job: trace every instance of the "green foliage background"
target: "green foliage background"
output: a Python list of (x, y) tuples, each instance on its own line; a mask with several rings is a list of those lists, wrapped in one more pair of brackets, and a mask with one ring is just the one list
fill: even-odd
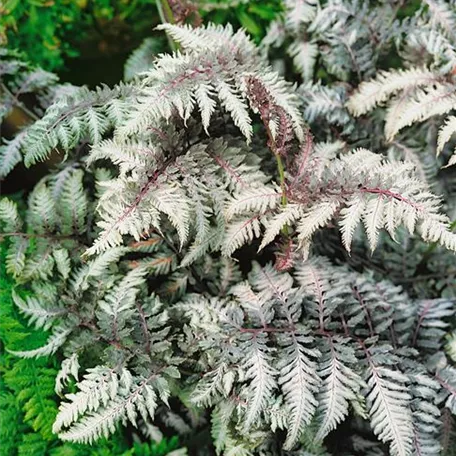
[(32, 62), (48, 70), (54, 70), (64, 68), (65, 60), (79, 56), (84, 45), (84, 41), (96, 42), (100, 53), (111, 53), (118, 49), (110, 49), (112, 42), (122, 40), (122, 44), (133, 48), (141, 38), (149, 33), (151, 25), (157, 16), (154, 0), (7, 0), (1, 8), (0, 17), (0, 36), (9, 47), (22, 50)]
[[(31, 62), (49, 71), (66, 70), (65, 77), (74, 80), (73, 72), (78, 71), (80, 58), (105, 59), (103, 67), (106, 74), (97, 74), (98, 81), (104, 79), (110, 71), (106, 66), (112, 60), (121, 67), (130, 51), (139, 45), (142, 39), (150, 35), (153, 28), (160, 20), (155, 0), (5, 0), (0, 6), (0, 44), (23, 51)], [(252, 1), (232, 0), (201, 0), (193, 3), (199, 10), (204, 22), (231, 23), (236, 27), (242, 26), (258, 41), (264, 36), (268, 24), (282, 8), (279, 0), (256, 0)], [(180, 2), (185, 5), (190, 2)]]

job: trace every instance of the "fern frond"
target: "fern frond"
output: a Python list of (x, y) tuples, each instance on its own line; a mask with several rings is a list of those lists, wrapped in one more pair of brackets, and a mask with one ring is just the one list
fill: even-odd
[(12, 140), (6, 141), (0, 145), (0, 178), (4, 178), (14, 169), (16, 165), (22, 161), (22, 157), (21, 150), (25, 141), (27, 133), (27, 130), (23, 130), (16, 135)]
[(154, 416), (154, 412), (157, 405), (155, 392), (147, 383), (147, 381), (144, 381), (135, 388), (129, 392), (125, 397), (113, 399), (105, 408), (83, 418), (68, 430), (60, 433), (59, 438), (66, 441), (85, 443), (91, 443), (102, 436), (107, 437), (114, 432), (118, 421), (127, 419), (136, 426), (137, 409), (143, 417)]
[(297, 224), (298, 238), (299, 242), (304, 244), (319, 228), (326, 226), (333, 217), (339, 206), (339, 202), (336, 200), (333, 201), (329, 200), (318, 203), (307, 211), (303, 213)]
[(393, 95), (403, 90), (411, 90), (420, 87), (430, 86), (440, 80), (434, 72), (424, 68), (414, 68), (409, 70), (398, 70), (389, 72), (385, 71), (379, 72), (375, 79), (361, 84), (356, 91), (350, 98), (347, 104), (348, 109), (354, 116), (360, 116), (370, 111), (376, 106), (387, 101)]
[(444, 2), (433, 0), (427, 0), (426, 3), (428, 5), (429, 9), (432, 19), (432, 26), (438, 25), (442, 27), (449, 36), (453, 36), (456, 24), (456, 20), (453, 9), (448, 5)]
[[(23, 146), (25, 153), (24, 160), (26, 167), (48, 158), (52, 150), (61, 148), (66, 154), (81, 141), (88, 137), (94, 143), (99, 142), (104, 134), (108, 129), (121, 122), (126, 114), (127, 106), (121, 104), (122, 100), (133, 94), (134, 90), (133, 86), (120, 84), (113, 89), (103, 86), (94, 91), (83, 88), (79, 89), (75, 93), (59, 99), (49, 107), (44, 116), (27, 129), (27, 136)], [(117, 109), (112, 109), (115, 103)]]
[(259, 217), (257, 216), (256, 216), (238, 220), (233, 223), (231, 223), (225, 235), (225, 239), (222, 248), (222, 255), (229, 256), (236, 250), (245, 244), (260, 236), (261, 235)]
[(57, 249), (53, 251), (53, 256), (55, 261), (56, 267), (63, 279), (67, 279), (69, 277), (71, 270), (71, 262), (68, 250), (64, 249)]
[(406, 456), (412, 454), (413, 425), (412, 416), (410, 409), (410, 396), (406, 387), (407, 377), (400, 372), (384, 365), (379, 364), (380, 360), (385, 357), (384, 350), (379, 349), (369, 361), (369, 375), (367, 382), (370, 389), (367, 399), (373, 431), (377, 435), (379, 439), (390, 444), (391, 455)]
[(438, 438), (440, 433), (440, 411), (436, 404), (435, 400), (439, 385), (437, 381), (423, 372), (418, 372), (411, 375), (412, 385), (411, 390), (413, 397), (411, 404), (412, 410), (414, 427), (413, 432), (413, 445), (415, 453), (425, 456), (440, 453), (441, 449), (440, 443)]
[(323, 440), (329, 432), (336, 428), (339, 423), (344, 420), (349, 410), (349, 403), (355, 400), (360, 391), (362, 384), (361, 378), (353, 369), (357, 362), (354, 351), (347, 342), (349, 340), (338, 337), (332, 338), (330, 335), (324, 343), (325, 352), (322, 359), (319, 364), (319, 375), (322, 379), (322, 386), (317, 398), (318, 402), (318, 406), (315, 419), (319, 426), (315, 436), (316, 440)]
[(35, 187), (29, 198), (28, 224), (34, 227), (35, 232), (39, 233), (52, 232), (55, 228), (57, 220), (57, 211), (55, 203), (50, 190), (46, 184), (43, 182)]
[(448, 325), (446, 320), (454, 315), (456, 310), (456, 302), (442, 298), (440, 299), (431, 299), (418, 302), (418, 318), (413, 336), (412, 345), (417, 346), (424, 350), (429, 349), (440, 349), (443, 342), (443, 338), (446, 332)]
[(19, 452), (23, 445), (24, 450), (31, 450), (41, 448), (47, 449), (55, 438), (51, 430), (57, 409), (53, 387), (53, 383), (56, 373), (51, 363), (40, 360), (18, 359), (10, 365), (10, 369), (2, 376), (2, 388), (14, 392), (16, 406), (22, 411), (23, 415), (16, 429), (21, 429), (22, 433), (21, 437), (34, 436), (37, 443), (28, 445), (26, 439), (18, 439)]
[[(314, 183), (301, 189), (293, 189), (294, 181), (291, 182), (287, 206), (276, 207), (277, 214), (268, 219), (266, 232), (267, 236), (261, 243), (261, 248), (272, 241), (286, 223), (295, 223), (297, 230), (297, 238), (303, 251), (309, 248), (311, 238), (318, 229), (327, 226), (334, 218), (338, 218), (344, 246), (349, 250), (356, 228), (360, 223), (364, 225), (371, 251), (377, 246), (381, 229), (386, 229), (393, 239), (399, 225), (405, 225), (410, 233), (418, 232), (426, 242), (438, 242), (450, 250), (456, 250), (456, 236), (451, 231), (448, 217), (439, 212), (440, 200), (430, 192), (427, 185), (416, 178), (412, 164), (405, 162), (394, 162), (382, 161), (381, 157), (364, 149), (358, 149), (352, 153), (330, 161), (320, 176), (314, 176)], [(236, 221), (228, 224), (223, 253), (228, 255), (238, 248), (260, 235), (260, 215), (243, 219), (239, 216)], [(321, 181), (328, 178), (328, 188), (317, 199), (312, 194), (312, 188), (325, 188)]]
[[(287, 112), (292, 120), (297, 136), (303, 138), (301, 120), (298, 113), (297, 98), (290, 92), (287, 84), (275, 74), (270, 72), (265, 63), (260, 59), (254, 46), (242, 30), (234, 33), (230, 26), (223, 27), (210, 25), (205, 28), (193, 30), (186, 26), (163, 24), (159, 28), (168, 32), (176, 41), (182, 41), (184, 53), (171, 56), (161, 56), (155, 63), (155, 68), (145, 76), (142, 92), (137, 104), (131, 112), (129, 118), (119, 131), (120, 137), (127, 137), (155, 123), (168, 119), (177, 112), (184, 121), (188, 120), (192, 112), (197, 105), (202, 115), (204, 130), (208, 128), (211, 114), (214, 109), (213, 95), (217, 94), (218, 101), (231, 115), (235, 123), (249, 142), (252, 136), (252, 128), (245, 88), (247, 78), (253, 75), (261, 79), (278, 104)], [(235, 65), (236, 71), (232, 71)]]
[(25, 237), (17, 236), (12, 239), (8, 248), (8, 252), (6, 258), (6, 262), (7, 272), (17, 279), (21, 276), (24, 270), (26, 263), (26, 252), (29, 247), (30, 243), (29, 239)]
[(53, 355), (64, 343), (68, 336), (71, 332), (71, 329), (68, 329), (63, 326), (62, 327), (56, 326), (53, 330), (52, 334), (49, 337), (46, 344), (43, 346), (35, 349), (23, 351), (16, 351), (10, 350), (9, 352), (14, 355), (24, 358), (34, 358)]
[(436, 372), (435, 377), (441, 386), (441, 394), (439, 398), (439, 402), (444, 402), (444, 406), (450, 410), (452, 414), (456, 414), (456, 385), (455, 380), (456, 368), (448, 365), (440, 369)]
[[(103, 211), (100, 215), (102, 219), (98, 224), (102, 229), (100, 236), (91, 248), (87, 252), (88, 256), (119, 245), (122, 241), (122, 234), (131, 234), (138, 242), (145, 231), (153, 227), (160, 231), (159, 212), (166, 214), (178, 233), (182, 245), (186, 242), (188, 234), (188, 223), (191, 207), (189, 200), (179, 187), (171, 183), (167, 185), (159, 185), (155, 178), (151, 178), (143, 184), (139, 193), (130, 190), (130, 195), (120, 194), (119, 190), (122, 184), (117, 182), (111, 182), (112, 186), (103, 197)], [(128, 178), (127, 182), (136, 182), (136, 179)]]
[(109, 267), (120, 259), (123, 255), (129, 251), (129, 249), (125, 247), (116, 247), (100, 254), (97, 257), (73, 272), (71, 279), (71, 286), (75, 292), (83, 291), (88, 288), (90, 279), (95, 279), (107, 273)]
[(264, 248), (272, 242), (275, 241), (274, 240), (286, 226), (290, 225), (298, 220), (301, 214), (300, 210), (299, 205), (295, 204), (288, 204), (283, 210), (269, 219), (264, 232), (259, 249), (260, 250)]
[(236, 215), (246, 212), (257, 212), (261, 214), (266, 212), (270, 209), (275, 209), (282, 195), (277, 189), (268, 187), (263, 187), (249, 188), (235, 196), (232, 201), (230, 201), (225, 212), (226, 220), (231, 220)]
[(160, 39), (151, 37), (145, 39), (138, 48), (136, 48), (128, 58), (124, 67), (124, 81), (130, 81), (140, 74), (150, 69), (153, 65), (155, 59), (159, 52), (163, 50), (164, 46), (164, 42)]
[(315, 412), (318, 403), (315, 397), (319, 384), (319, 379), (316, 372), (316, 365), (314, 360), (319, 356), (318, 350), (307, 347), (313, 341), (306, 331), (297, 330), (288, 336), (279, 338), (278, 342), (282, 346), (284, 358), (279, 362), (280, 376), (279, 383), (284, 394), (285, 404), (289, 412), (287, 438), (284, 444), (284, 448), (291, 449), (295, 446), (305, 427), (310, 421)]
[(19, 215), (16, 203), (12, 201), (7, 198), (2, 198), (0, 201), (0, 221), (2, 224), (4, 232), (13, 232), (20, 231), (22, 227), (22, 221)]
[(415, 123), (424, 121), (434, 116), (445, 114), (456, 107), (456, 97), (453, 87), (439, 86), (436, 88), (419, 89), (402, 104), (399, 110), (394, 105), (394, 109), (390, 109), (386, 118), (385, 133), (387, 140), (392, 141), (400, 130)]
[(55, 379), (55, 391), (58, 395), (62, 395), (64, 385), (68, 382), (70, 375), (76, 380), (78, 380), (78, 374), (80, 366), (78, 356), (76, 352), (68, 358), (63, 361), (60, 369)]
[(15, 304), (23, 314), (29, 318), (30, 323), (35, 325), (36, 328), (42, 328), (47, 331), (51, 326), (56, 318), (58, 318), (67, 313), (66, 309), (57, 307), (53, 308), (47, 308), (44, 303), (34, 296), (27, 296), (25, 301), (13, 290), (12, 297)]
[(106, 405), (109, 400), (116, 397), (119, 386), (119, 380), (116, 374), (111, 370), (104, 366), (100, 366), (88, 370), (83, 379), (79, 384), (80, 391), (68, 397), (73, 402), (65, 402), (60, 405), (58, 414), (53, 427), (53, 432), (58, 433), (63, 427), (67, 427), (81, 415), (95, 410), (101, 405)]
[(275, 374), (276, 372), (272, 366), (271, 349), (266, 346), (267, 338), (263, 333), (256, 335), (248, 335), (244, 342), (244, 346), (248, 354), (244, 365), (246, 378), (250, 380), (249, 386), (245, 389), (245, 393), (249, 406), (245, 413), (245, 419), (243, 423), (243, 428), (246, 431), (253, 425), (260, 414), (265, 408), (269, 397), (276, 386)]
[(299, 43), (295, 43), (289, 48), (289, 52), (293, 59), (294, 64), (301, 73), (304, 81), (308, 81), (312, 79), (315, 65), (318, 54), (318, 47), (316, 43), (310, 42), (301, 42)]
[(60, 230), (62, 234), (69, 234), (73, 233), (80, 234), (84, 233), (87, 229), (86, 222), (88, 211), (89, 200), (86, 192), (83, 187), (83, 182), (84, 172), (77, 169), (67, 175), (61, 189), (57, 202), (61, 223)]
[(340, 86), (332, 87), (326, 86), (319, 83), (312, 84), (310, 82), (299, 87), (299, 92), (303, 100), (304, 108), (304, 119), (312, 125), (319, 120), (324, 120), (331, 125), (337, 125), (344, 126), (347, 132), (353, 129), (352, 122), (345, 105), (347, 97), (346, 89)]
[(216, 369), (206, 374), (202, 380), (198, 383), (196, 388), (192, 394), (191, 400), (196, 404), (206, 406), (212, 405), (213, 397), (218, 391), (225, 395), (229, 394), (232, 384), (232, 374), (230, 380), (228, 379), (229, 375), (227, 375), (227, 366), (225, 363), (221, 363)]
[[(445, 124), (440, 128), (438, 135), (437, 146), (437, 150), (436, 152), (438, 156), (443, 150), (445, 146), (449, 141), (455, 132), (456, 130), (456, 116), (449, 116), (446, 120)], [(454, 152), (446, 166), (453, 166), (456, 162), (456, 154)]]

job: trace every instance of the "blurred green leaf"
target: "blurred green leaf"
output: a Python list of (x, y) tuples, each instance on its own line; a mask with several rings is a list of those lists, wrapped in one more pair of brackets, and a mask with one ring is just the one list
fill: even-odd
[(262, 29), (249, 14), (244, 11), (239, 11), (238, 16), (240, 22), (243, 27), (250, 33), (255, 36), (257, 36), (261, 35), (262, 31)]

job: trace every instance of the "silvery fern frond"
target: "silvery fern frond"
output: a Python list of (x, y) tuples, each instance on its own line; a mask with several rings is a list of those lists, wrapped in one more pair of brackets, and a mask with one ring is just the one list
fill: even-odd
[(56, 377), (55, 382), (55, 391), (58, 395), (62, 395), (63, 390), (65, 385), (69, 380), (71, 375), (77, 382), (79, 376), (79, 372), (80, 366), (78, 356), (76, 352), (68, 358), (63, 361), (60, 369)]
[(446, 322), (446, 317), (452, 317), (456, 311), (456, 301), (449, 299), (442, 298), (425, 300), (418, 303), (419, 307), (418, 319), (416, 325), (413, 336), (412, 345), (418, 347), (423, 350), (433, 350), (441, 348), (448, 324)]
[[(6, 269), (9, 274), (16, 278), (20, 276), (24, 270), (26, 257), (25, 253), (29, 245), (29, 243), (27, 239), (23, 237), (13, 237), (10, 245), (8, 248), (6, 258)], [(2, 232), (7, 232), (14, 233), (21, 232), (23, 226), (23, 222), (20, 216), (16, 203), (6, 198), (2, 198), (0, 201), (0, 227), (2, 228)]]
[(76, 293), (84, 291), (89, 287), (90, 281), (96, 280), (106, 274), (110, 267), (117, 262), (118, 262), (121, 257), (127, 253), (129, 249), (125, 247), (117, 247), (103, 253), (73, 271), (70, 280), (71, 289)]
[(286, 10), (285, 20), (288, 27), (297, 32), (303, 24), (309, 24), (315, 17), (317, 13), (319, 4), (317, 0), (306, 0), (302, 1), (290, 0), (285, 0), (284, 3)]
[(279, 383), (283, 391), (285, 406), (288, 412), (287, 425), (288, 429), (287, 438), (284, 444), (284, 449), (292, 449), (298, 441), (305, 427), (311, 420), (317, 408), (318, 401), (315, 397), (320, 382), (316, 372), (316, 365), (315, 361), (320, 355), (319, 351), (311, 347), (313, 339), (306, 330), (301, 330), (297, 327), (290, 337), (288, 336), (278, 337), (278, 343), (280, 347), (284, 352), (284, 358), (277, 364), (280, 371), (280, 378)]
[[(348, 109), (353, 115), (358, 116), (365, 114), (378, 105), (385, 103), (391, 99), (386, 113), (385, 132), (386, 139), (391, 142), (403, 128), (448, 113), (454, 109), (456, 105), (454, 78), (452, 74), (444, 75), (435, 70), (431, 70), (424, 68), (413, 68), (409, 70), (398, 70), (380, 73), (374, 80), (362, 83), (350, 98), (347, 104)], [(436, 151), (438, 156), (443, 150), (445, 145), (450, 139), (454, 132), (454, 116), (449, 116), (439, 132)], [(446, 166), (452, 166), (456, 160), (453, 155)]]
[(445, 32), (449, 37), (454, 37), (454, 28), (456, 25), (456, 16), (454, 10), (452, 6), (440, 0), (426, 0), (426, 4), (428, 5), (429, 9), (429, 14), (431, 17), (431, 26), (440, 26)]
[(44, 116), (27, 129), (27, 134), (23, 144), (24, 156), (24, 162), (28, 166), (48, 158), (53, 150), (60, 150), (67, 154), (82, 141), (88, 141), (94, 144), (101, 142), (105, 133), (121, 122), (125, 118), (127, 107), (124, 100), (135, 92), (133, 85), (120, 84), (113, 89), (103, 86), (93, 92), (83, 87), (72, 93), (59, 99), (48, 108)]
[[(390, 443), (391, 454), (397, 456), (406, 456), (412, 454), (413, 428), (413, 422), (410, 406), (411, 398), (406, 386), (407, 378), (403, 373), (390, 367), (394, 360), (391, 354), (385, 355), (386, 350), (380, 347), (374, 350), (367, 349), (369, 366), (367, 382), (369, 390), (367, 401), (373, 430), (380, 440)], [(391, 358), (386, 361), (386, 357)]]
[(354, 350), (349, 344), (349, 340), (339, 337), (328, 336), (327, 339), (322, 341), (323, 353), (323, 358), (319, 362), (319, 369), (318, 374), (322, 380), (322, 384), (317, 398), (318, 404), (315, 419), (319, 426), (315, 436), (316, 440), (323, 440), (329, 432), (336, 428), (339, 423), (344, 420), (349, 411), (349, 403), (356, 401), (364, 382), (354, 370), (354, 366), (357, 361)]
[[(437, 149), (437, 155), (439, 155), (443, 150), (445, 146), (454, 134), (456, 130), (456, 117), (450, 115), (446, 120), (444, 126), (443, 124), (438, 134)], [(451, 166), (456, 164), (456, 151), (454, 151), (448, 162), (446, 166)]]
[(301, 73), (304, 81), (312, 80), (315, 66), (318, 54), (318, 47), (316, 43), (310, 42), (300, 42), (295, 44), (289, 48), (290, 55), (293, 57), (294, 64)]
[(127, 60), (124, 67), (124, 81), (130, 81), (137, 77), (142, 73), (148, 70), (152, 67), (157, 55), (164, 49), (164, 41), (159, 38), (153, 37), (155, 38), (150, 37), (145, 39), (138, 48), (134, 50)]
[(53, 256), (55, 264), (57, 270), (64, 280), (68, 279), (69, 275), (71, 271), (71, 259), (69, 253), (67, 249), (61, 248), (63, 249), (57, 249), (53, 251)]
[(249, 405), (245, 413), (245, 419), (243, 425), (244, 432), (249, 430), (255, 423), (258, 417), (265, 408), (269, 397), (276, 386), (276, 371), (271, 364), (272, 362), (271, 349), (266, 345), (267, 339), (264, 334), (247, 334), (242, 343), (242, 348), (247, 353), (244, 366), (246, 379), (249, 380), (249, 385), (241, 392)]
[(26, 130), (21, 130), (12, 140), (8, 140), (4, 141), (4, 143), (0, 145), (0, 177), (5, 177), (14, 169), (16, 165), (22, 161), (22, 156), (21, 152), (26, 138), (27, 132)]
[(438, 401), (441, 404), (444, 400), (444, 404), (454, 415), (456, 410), (456, 390), (455, 388), (456, 384), (455, 380), (456, 368), (450, 365), (449, 365), (437, 370), (435, 374), (435, 378), (441, 386), (439, 394)]
[(55, 354), (60, 347), (64, 344), (67, 338), (71, 332), (71, 328), (67, 328), (64, 323), (54, 327), (52, 333), (48, 338), (46, 344), (42, 346), (35, 349), (28, 350), (22, 351), (15, 351), (11, 350), (9, 352), (17, 356), (25, 358), (31, 358), (46, 357)]
[[(64, 93), (70, 94), (76, 91), (76, 87), (69, 84), (59, 84), (56, 75), (35, 67), (24, 60), (22, 56), (10, 50), (4, 49), (0, 54), (0, 76), (2, 80), (2, 89), (0, 95), (0, 120), (8, 120), (8, 116), (18, 114), (22, 117), (20, 129), (13, 137), (8, 139), (3, 134), (0, 143), (0, 178), (5, 178), (21, 161), (26, 149), (27, 139), (33, 124), (46, 108), (58, 99)], [(34, 97), (35, 102), (31, 108), (27, 100), (30, 95)], [(11, 118), (13, 126), (15, 121)]]
[(48, 279), (55, 268), (65, 281), (69, 277), (71, 266), (68, 250), (80, 244), (80, 236), (87, 231), (87, 215), (89, 211), (89, 196), (83, 188), (83, 170), (73, 168), (64, 173), (65, 178), (58, 192), (57, 180), (50, 178), (46, 178), (40, 181), (29, 195), (25, 225), (20, 218), (15, 204), (5, 198), (0, 202), (0, 223), (4, 217), (1, 229), (4, 234), (10, 241), (8, 248), (7, 261), (8, 271), (13, 274), (18, 282), (25, 282), (31, 279), (43, 278)]
[(55, 320), (67, 313), (65, 308), (56, 306), (50, 308), (38, 298), (28, 295), (24, 301), (15, 291), (12, 296), (15, 304), (24, 315), (29, 318), (30, 323), (35, 325), (38, 328), (49, 329)]
[(456, 96), (454, 92), (454, 87), (447, 87), (442, 85), (435, 88), (429, 88), (417, 89), (414, 93), (408, 96), (406, 100), (402, 100), (398, 103), (393, 102), (388, 112), (388, 116), (385, 125), (385, 133), (387, 140), (392, 140), (400, 130), (415, 123), (424, 121), (432, 117), (444, 114), (453, 109), (456, 105)]
[(342, 85), (330, 87), (322, 85), (321, 83), (308, 83), (299, 86), (299, 92), (302, 97), (304, 105), (304, 117), (306, 121), (313, 126), (317, 127), (320, 120), (325, 119), (331, 125), (338, 125), (343, 126), (345, 131), (349, 131), (354, 128), (353, 122), (348, 113), (345, 105), (347, 98), (346, 88)]
[[(96, 406), (78, 407), (78, 414), (85, 413), (77, 422), (73, 423), (78, 417), (78, 415), (71, 417), (71, 424), (69, 428), (59, 432), (59, 437), (63, 440), (84, 443), (90, 443), (102, 436), (107, 437), (114, 432), (118, 422), (127, 420), (135, 426), (138, 415), (147, 420), (149, 417), (153, 417), (157, 404), (157, 395), (152, 385), (152, 377), (141, 379), (133, 378), (128, 371), (124, 370), (116, 381), (115, 391), (110, 391)], [(56, 423), (60, 424), (59, 417), (62, 422), (68, 425), (67, 415), (70, 411), (62, 407), (57, 418)], [(94, 391), (94, 396), (73, 398), (77, 400), (86, 401), (87, 404), (92, 404), (98, 392)], [(88, 413), (84, 410), (93, 410)]]
[(436, 159), (434, 149), (429, 147), (424, 150), (421, 146), (420, 142), (414, 139), (405, 138), (401, 138), (392, 142), (387, 155), (390, 160), (399, 160), (414, 163), (417, 177), (423, 182), (426, 182), (433, 191), (438, 194), (444, 193), (445, 191), (438, 178), (439, 167), (439, 163)]
[(99, 407), (107, 404), (109, 400), (115, 398), (117, 394), (119, 386), (119, 380), (118, 376), (113, 370), (103, 366), (99, 366), (88, 371), (79, 385), (80, 391), (68, 397), (73, 401), (61, 404), (61, 405), (53, 427), (53, 432), (58, 432), (63, 428), (68, 426), (86, 412), (90, 412), (95, 410)]
[[(236, 141), (216, 139), (192, 146), (180, 156), (166, 158), (150, 144), (134, 143), (126, 143), (122, 146), (109, 141), (101, 144), (99, 148), (95, 148), (90, 159), (95, 160), (106, 157), (119, 166), (120, 174), (118, 178), (104, 182), (105, 191), (100, 199), (99, 206), (101, 234), (93, 246), (88, 250), (89, 254), (103, 251), (122, 242), (122, 234), (129, 234), (138, 240), (153, 229), (161, 231), (163, 225), (162, 214), (166, 216), (177, 232), (182, 247), (191, 238), (193, 242), (185, 262), (193, 261), (209, 250), (219, 247), (224, 226), (223, 207), (230, 196), (239, 188), (251, 188), (256, 195), (262, 190), (266, 177), (260, 170), (257, 158), (247, 152), (244, 146)], [(156, 170), (152, 175), (148, 175), (150, 169)]]
[(17, 231), (21, 229), (23, 223), (18, 211), (17, 204), (7, 198), (2, 198), (0, 201), (0, 221), (2, 224), (3, 231)]
[[(285, 226), (295, 226), (298, 245), (306, 252), (309, 247), (313, 234), (319, 229), (328, 225), (332, 219), (337, 218), (345, 248), (349, 251), (356, 227), (361, 223), (364, 225), (371, 251), (377, 246), (380, 230), (385, 229), (394, 239), (397, 228), (404, 224), (411, 233), (417, 232), (426, 242), (438, 242), (450, 250), (456, 250), (456, 236), (451, 232), (448, 218), (439, 212), (440, 202), (438, 198), (430, 193), (427, 186), (415, 177), (413, 166), (406, 162), (389, 162), (367, 150), (359, 149), (354, 152), (329, 161), (321, 176), (309, 175), (306, 179), (306, 185), (301, 191), (299, 181), (291, 177), (289, 186), (286, 192), (288, 202), (286, 206), (277, 206), (274, 198), (265, 206), (261, 197), (255, 200), (255, 216), (245, 217), (242, 202), (249, 199), (249, 193), (242, 193), (234, 198), (229, 207), (229, 214), (240, 214), (229, 226), (225, 239), (224, 252), (228, 254), (245, 243), (260, 235), (261, 224), (266, 226), (265, 237), (261, 247), (272, 241)], [(316, 198), (312, 196), (317, 188), (322, 196)], [(265, 188), (264, 195), (273, 195), (274, 191), (271, 187), (269, 193)], [(254, 205), (248, 206), (251, 214)]]
[(183, 53), (170, 56), (161, 56), (155, 63), (154, 69), (145, 74), (138, 100), (132, 108), (126, 122), (118, 130), (120, 137), (127, 137), (176, 114), (186, 122), (196, 107), (199, 109), (205, 130), (209, 129), (209, 123), (218, 102), (230, 115), (248, 141), (252, 135), (251, 117), (249, 113), (249, 101), (246, 96), (247, 78), (253, 76), (262, 80), (276, 99), (293, 120), (296, 134), (302, 138), (303, 132), (298, 109), (298, 101), (281, 78), (277, 78), (260, 57), (253, 44), (243, 31), (234, 32), (230, 26), (223, 27), (210, 25), (206, 28), (195, 29), (168, 24), (158, 26), (183, 46)]
[[(363, 115), (379, 105), (388, 101), (394, 95), (403, 91), (409, 92), (420, 87), (430, 86), (442, 81), (442, 77), (432, 71), (425, 68), (413, 68), (408, 70), (386, 71), (380, 72), (374, 79), (362, 83), (348, 101), (347, 106), (350, 112), (357, 116)], [(390, 115), (394, 114), (392, 111)]]
[(413, 445), (415, 454), (420, 454), (424, 456), (430, 456), (440, 453), (441, 449), (439, 438), (441, 420), (440, 422), (441, 413), (439, 408), (436, 404), (435, 398), (439, 389), (439, 383), (425, 372), (418, 372), (410, 374), (412, 399), (411, 405), (414, 425), (413, 434)]

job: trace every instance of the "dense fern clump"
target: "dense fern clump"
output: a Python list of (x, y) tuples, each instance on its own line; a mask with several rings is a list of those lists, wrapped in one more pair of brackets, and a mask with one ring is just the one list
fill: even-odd
[[(0, 417), (1, 454), (7, 456), (15, 454), (24, 455), (81, 456), (114, 454), (125, 456), (157, 456), (185, 454), (183, 450), (177, 451), (179, 447), (177, 439), (161, 439), (159, 443), (137, 443), (132, 446), (119, 432), (108, 440), (101, 440), (91, 447), (70, 443), (62, 443), (51, 430), (58, 411), (57, 403), (58, 393), (55, 383), (58, 378), (57, 360), (53, 359), (22, 359), (5, 351), (5, 345), (11, 349), (24, 349), (31, 348), (38, 343), (44, 343), (47, 336), (46, 331), (30, 329), (16, 307), (13, 300), (15, 281), (5, 272), (5, 250), (2, 245), (1, 251), (0, 276), (0, 339), (2, 343), (0, 358), (1, 381), (0, 386), (0, 402), (2, 406)], [(162, 437), (157, 435), (157, 440)]]
[[(126, 425), (137, 445), (174, 432), (187, 444), (190, 454), (261, 455), (450, 455), (454, 451), (456, 402), (455, 256), (456, 240), (451, 168), (441, 171), (436, 158), (436, 130), (431, 122), (437, 108), (418, 118), (429, 123), (408, 136), (402, 128), (418, 119), (398, 120), (402, 90), (414, 98), (409, 90), (446, 91), (452, 78), (444, 52), (430, 70), (409, 68), (379, 74), (376, 67), (391, 53), (409, 65), (417, 51), (413, 43), (432, 31), (442, 33), (434, 16), (441, 3), (403, 15), (393, 2), (371, 5), (363, 1), (286, 1), (283, 13), (258, 49), (244, 31), (210, 24), (196, 28), (168, 23), (159, 26), (178, 46), (176, 53), (158, 55), (151, 64), (143, 49), (130, 60), (129, 81), (113, 88), (77, 89), (53, 102), (41, 118), (26, 128), (20, 152), (29, 167), (59, 152), (64, 159), (31, 190), (24, 208), (7, 198), (0, 199), (0, 226), (6, 246), (5, 268), (20, 289), (10, 291), (18, 312), (48, 338), (24, 348), (6, 341), (7, 358), (27, 362), (44, 357), (60, 360), (54, 392), (62, 398), (52, 426), (53, 438), (83, 448), (116, 438)], [(267, 61), (284, 44), (289, 49), (273, 67), (285, 68), (291, 56), (304, 81), (299, 87), (286, 81)], [(382, 133), (382, 113), (369, 111), (393, 96), (399, 97), (385, 116), (400, 137)], [(410, 87), (410, 77), (431, 82), (431, 88)], [(422, 35), (404, 37), (404, 31), (423, 25)], [(450, 137), (449, 122), (439, 136), (442, 147)]]

